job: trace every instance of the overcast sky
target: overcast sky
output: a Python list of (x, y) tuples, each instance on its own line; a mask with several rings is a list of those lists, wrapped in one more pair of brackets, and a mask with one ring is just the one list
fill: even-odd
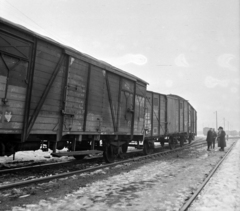
[(214, 112), (218, 111), (218, 126), (224, 126), (223, 118), (226, 118), (225, 126), (228, 130), (228, 121), (231, 129), (240, 130), (240, 99), (239, 40), (240, 36), (239, 29), (239, 0), (123, 0), (0, 0), (0, 15), (3, 17), (58, 40), (94, 57), (105, 61), (137, 76), (149, 82), (148, 90), (167, 94), (171, 93), (179, 95), (188, 100), (198, 112), (198, 131), (207, 126), (212, 127), (216, 125)]

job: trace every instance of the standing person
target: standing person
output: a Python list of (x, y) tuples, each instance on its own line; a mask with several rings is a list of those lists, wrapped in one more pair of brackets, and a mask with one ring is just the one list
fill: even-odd
[(215, 149), (215, 141), (217, 137), (217, 134), (214, 128), (212, 130), (213, 135), (212, 144), (212, 148)]
[(210, 151), (210, 148), (212, 144), (213, 136), (212, 128), (211, 127), (207, 133), (207, 140), (206, 138), (207, 144), (208, 146), (207, 151)]
[(218, 130), (218, 147), (220, 147), (219, 151), (224, 151), (224, 147), (226, 147), (225, 134), (226, 136), (225, 130), (224, 132), (223, 127), (219, 127)]

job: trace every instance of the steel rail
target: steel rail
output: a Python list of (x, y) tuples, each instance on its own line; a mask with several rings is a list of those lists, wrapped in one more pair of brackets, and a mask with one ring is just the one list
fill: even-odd
[(79, 163), (81, 162), (73, 161), (67, 161), (63, 162), (60, 162), (48, 163), (29, 166), (20, 167), (12, 168), (8, 169), (0, 170), (0, 175), (6, 173), (4, 174), (9, 173), (11, 173), (17, 171), (19, 172), (20, 171), (31, 169), (46, 167), (61, 165), (69, 164), (70, 162), (70, 164), (73, 163)]
[[(35, 184), (43, 182), (47, 182), (51, 180), (62, 178), (78, 174), (94, 171), (105, 168), (112, 167), (117, 165), (126, 163), (131, 162), (138, 161), (146, 159), (153, 158), (159, 156), (163, 156), (171, 153), (171, 154), (175, 152), (180, 151), (184, 149), (192, 147), (192, 144), (196, 143), (195, 142), (191, 142), (193, 143), (182, 147), (171, 150), (156, 153), (139, 157), (135, 158), (131, 158), (126, 160), (116, 162), (109, 164), (101, 165), (94, 167), (74, 171), (60, 174), (50, 176), (36, 179), (26, 181), (18, 182), (10, 184), (0, 186), (0, 191), (9, 189), (13, 188), (26, 186), (31, 184)], [(198, 143), (200, 144), (195, 146), (199, 146), (203, 145), (203, 143)]]
[(214, 174), (220, 166), (222, 163), (227, 157), (235, 145), (237, 141), (236, 140), (228, 150), (227, 152), (223, 157), (217, 164), (208, 176), (197, 190), (190, 198), (180, 209), (179, 211), (187, 211), (188, 209), (203, 189)]

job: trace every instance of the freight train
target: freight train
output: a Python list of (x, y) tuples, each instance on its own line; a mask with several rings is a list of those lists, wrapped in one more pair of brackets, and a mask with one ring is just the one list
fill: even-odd
[[(53, 150), (52, 156), (73, 156), (77, 159), (81, 159), (85, 156), (102, 152), (106, 162), (113, 162), (116, 156), (126, 152), (130, 143), (136, 142), (138, 146), (142, 146), (145, 154), (151, 153), (154, 147), (154, 142), (160, 142), (163, 146), (166, 141), (172, 149), (178, 143), (183, 144), (187, 139), (190, 143), (196, 134), (197, 112), (188, 101), (179, 96), (173, 95), (166, 95), (153, 92), (147, 90), (147, 82), (131, 74), (55, 41), (30, 30), (22, 26), (0, 18), (0, 94), (1, 98), (0, 105), (0, 156), (11, 155), (18, 151), (33, 150), (48, 150), (49, 148)], [(65, 147), (69, 150), (64, 152), (57, 152)]]

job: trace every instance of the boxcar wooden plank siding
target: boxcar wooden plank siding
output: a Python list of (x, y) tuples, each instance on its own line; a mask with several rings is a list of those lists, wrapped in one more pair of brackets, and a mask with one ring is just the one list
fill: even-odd
[[(8, 92), (13, 93), (25, 95), (26, 93), (26, 88), (12, 85), (8, 85)], [(6, 84), (6, 82), (3, 82), (0, 84), (0, 90), (4, 92), (5, 92)], [(0, 76), (1, 79), (3, 77), (1, 76)], [(4, 80), (6, 81), (6, 79)]]
[(48, 71), (46, 72), (52, 73), (53, 73), (53, 71), (60, 58), (57, 58), (59, 59), (55, 62), (42, 59), (43, 58), (36, 57), (36, 63), (40, 65), (36, 67), (41, 68), (41, 71), (45, 72), (47, 71), (44, 71), (44, 68), (47, 68)]
[[(45, 89), (42, 89), (40, 88), (44, 86), (41, 84), (35, 84), (33, 87), (34, 89), (32, 93), (32, 97), (33, 96), (41, 98), (43, 93)], [(60, 89), (61, 91), (60, 87), (52, 87), (48, 93), (49, 98), (52, 94), (54, 98), (54, 94), (55, 95), (59, 94)], [(59, 99), (59, 95), (58, 98), (55, 97), (54, 99)]]
[[(13, 93), (9, 91), (7, 93), (6, 99), (7, 97), (7, 100), (13, 100), (25, 102), (25, 96), (26, 95), (17, 93)], [(0, 91), (0, 98), (4, 98), (5, 96), (5, 91)]]
[[(67, 114), (71, 114), (74, 116), (69, 116), (65, 115), (64, 118), (64, 122), (65, 128), (62, 130), (81, 131), (83, 130), (83, 126), (85, 107), (86, 91), (86, 87), (88, 72), (87, 65), (78, 65), (78, 61), (79, 63), (81, 62), (74, 58), (70, 58), (70, 62), (69, 64), (68, 71), (67, 87), (66, 92), (65, 107), (64, 109)], [(68, 122), (68, 126), (66, 126), (66, 122)]]
[(22, 129), (22, 125), (24, 125), (20, 122), (3, 122), (5, 123), (0, 123), (0, 130), (5, 129), (10, 129), (8, 130), (13, 129)]
[(58, 47), (46, 42), (47, 41), (38, 40), (38, 43), (37, 50), (41, 52), (48, 53), (50, 55), (52, 55), (60, 58), (60, 56), (62, 53), (62, 49)]
[(146, 136), (151, 136), (152, 134), (152, 94), (151, 92), (147, 92), (146, 97), (146, 103), (145, 118), (145, 127), (147, 130)]
[(78, 103), (83, 106), (84, 106), (85, 101), (84, 96), (83, 94), (79, 95), (79, 92), (77, 97), (76, 95), (74, 96), (68, 95), (66, 99), (67, 99), (68, 102), (74, 102)]
[[(1, 37), (0, 41), (0, 45), (2, 48), (1, 50), (5, 52), (9, 53), (22, 58), (25, 59), (26, 59), (30, 58), (31, 48), (31, 43), (21, 39), (19, 39), (14, 36), (12, 36), (3, 32), (0, 32), (0, 37)], [(8, 47), (9, 43), (10, 43), (15, 47)], [(25, 46), (25, 48), (22, 48), (22, 46)], [(2, 28), (2, 23), (1, 25), (1, 30)]]
[(165, 96), (161, 95), (160, 96), (160, 133), (161, 135), (165, 134), (166, 130), (165, 131), (165, 126), (167, 121), (166, 116), (166, 101)]
[(187, 101), (184, 101), (184, 132), (188, 132), (188, 105)]
[(82, 65), (77, 63), (77, 60), (73, 60), (75, 61), (69, 66), (73, 74), (77, 76), (83, 77), (87, 77), (87, 75), (86, 75), (88, 72), (88, 65), (86, 64), (82, 64)]
[[(41, 98), (44, 91), (57, 65), (62, 54), (62, 50), (59, 48), (41, 41), (37, 45), (36, 63), (34, 73), (33, 83), (32, 100), (30, 107), (30, 116), (32, 115)], [(51, 123), (55, 121), (59, 121), (58, 119), (60, 115), (62, 99), (62, 95), (61, 97), (63, 86), (62, 87), (63, 81), (63, 76), (66, 69), (66, 59), (60, 68), (56, 77), (53, 83), (44, 103), (43, 104), (39, 114), (32, 129), (33, 131), (37, 129), (38, 130), (42, 129), (46, 131), (53, 130), (50, 126), (46, 128), (44, 124)], [(43, 111), (52, 112), (51, 115), (52, 121), (43, 113)]]
[(57, 116), (57, 118), (46, 116), (38, 116), (36, 120), (35, 124), (57, 124), (59, 122), (59, 118)]
[[(100, 122), (102, 126), (102, 124), (103, 112), (102, 114), (104, 95), (103, 96), (104, 89), (104, 85), (103, 70), (94, 66), (92, 66), (91, 70), (90, 79), (88, 105), (88, 110), (86, 124), (86, 130), (88, 131), (92, 131), (96, 132), (96, 131), (101, 129), (99, 126)], [(94, 78), (96, 78), (99, 80), (94, 80)]]
[(136, 95), (135, 100), (135, 110), (134, 127), (134, 133), (139, 134), (137, 135), (142, 134), (143, 134), (144, 130), (144, 110), (145, 100), (143, 96)]
[[(22, 114), (18, 114), (17, 109), (11, 108), (7, 108), (0, 111), (0, 122), (23, 122), (23, 116)], [(8, 120), (6, 117), (5, 119), (5, 115), (7, 115), (10, 114), (11, 116), (12, 117)]]
[(146, 86), (145, 86), (141, 84), (137, 84), (136, 87), (136, 95), (144, 96), (145, 98), (146, 94)]
[[(45, 88), (48, 84), (49, 80), (51, 76), (50, 74), (48, 79), (46, 79), (34, 76), (34, 82), (36, 85), (38, 84), (43, 85)], [(61, 87), (62, 85), (62, 81), (57, 82), (59, 81), (54, 81), (52, 87), (61, 88), (63, 87)], [(36, 86), (34, 86), (36, 87), (38, 86)]]
[(179, 100), (177, 99), (174, 100), (175, 106), (175, 116), (176, 114), (175, 118), (176, 124), (175, 122), (176, 126), (175, 128), (176, 132), (180, 132), (179, 129), (179, 122), (180, 124), (179, 117)]
[(4, 111), (5, 110), (1, 111), (0, 112), (0, 117), (1, 115), (0, 120), (0, 122), (4, 123), (3, 122), (7, 123), (8, 122), (6, 118), (4, 117), (5, 113), (6, 110), (9, 114), (9, 111), (11, 111), (11, 118), (9, 122), (17, 122), (22, 123), (23, 121), (23, 115), (19, 114), (18, 114), (16, 110), (11, 108), (12, 109), (7, 109)]
[[(44, 104), (41, 109), (42, 110), (48, 111), (46, 110), (52, 111), (56, 111), (60, 112), (61, 108), (61, 106), (59, 105), (51, 106), (53, 105), (46, 105)], [(37, 105), (39, 103), (33, 103), (33, 107)]]
[(183, 119), (184, 115), (184, 106), (183, 108), (184, 105), (182, 100), (179, 100), (179, 113), (180, 111), (179, 115), (180, 119), (179, 120), (180, 132), (184, 132), (184, 124), (183, 120), (185, 119)]
[(178, 122), (179, 124), (178, 118), (179, 114), (178, 109), (178, 100), (170, 97), (168, 97), (167, 107), (168, 117), (168, 132), (171, 134), (180, 132), (179, 131), (179, 127)]
[(57, 54), (56, 52), (56, 55), (52, 55), (47, 52), (37, 50), (37, 56), (38, 60), (44, 61), (50, 63), (48, 64), (53, 63), (55, 63), (59, 61), (61, 54), (59, 53)]
[[(16, 36), (18, 36), (24, 38), (28, 40), (33, 41), (33, 36), (30, 34), (25, 33), (19, 30), (15, 29), (10, 26), (3, 24), (1, 24), (2, 29), (3, 29), (8, 32), (15, 35)], [(8, 35), (12, 37), (14, 36)]]
[(119, 101), (118, 103), (119, 95), (119, 89), (120, 77), (114, 74), (110, 73), (108, 73), (108, 77), (111, 95), (113, 111), (114, 118), (115, 122), (115, 126), (117, 127), (118, 121), (118, 111)]
[(154, 93), (153, 96), (153, 135), (159, 135), (159, 95)]
[(46, 132), (49, 131), (55, 131), (56, 133), (57, 127), (59, 125), (55, 124), (50, 123), (52, 122), (48, 123), (41, 123), (35, 122), (35, 123), (32, 129), (31, 133), (34, 133), (34, 130), (45, 130)]
[[(59, 96), (55, 96), (54, 98), (54, 93), (51, 94), (51, 93), (47, 96), (49, 97), (45, 100), (44, 104), (49, 105), (55, 106), (57, 104), (58, 106), (60, 102), (61, 104), (61, 98)], [(36, 104), (38, 104), (40, 99), (41, 98), (39, 98), (35, 96), (34, 96), (31, 104), (32, 104), (30, 108), (35, 108)]]
[[(46, 111), (42, 110), (39, 112), (39, 116), (41, 117), (54, 118), (58, 118), (58, 116), (60, 112), (61, 111)], [(30, 110), (30, 116), (33, 114), (34, 110)]]
[[(50, 74), (51, 76), (53, 68), (52, 64), (51, 66), (45, 66), (47, 65), (43, 63), (45, 61), (42, 61), (42, 63), (37, 62), (35, 64), (35, 71), (39, 72), (39, 74), (44, 73)], [(60, 70), (59, 71), (57, 78), (58, 78), (58, 76), (62, 77), (63, 75), (64, 70), (66, 66), (65, 64), (62, 64), (62, 66)]]
[[(50, 96), (50, 97), (46, 99), (45, 104), (54, 105), (57, 103), (59, 103), (61, 100), (61, 96), (52, 94), (52, 96)], [(39, 96), (33, 96), (31, 99), (32, 102), (34, 103), (38, 103), (39, 101)]]
[(120, 113), (119, 118), (120, 116), (119, 123), (119, 132), (129, 132), (130, 134), (131, 129), (132, 113), (128, 111), (128, 109), (132, 109), (133, 101), (133, 94), (128, 94), (130, 93), (124, 92), (122, 89), (121, 94), (121, 100), (120, 109)]
[[(36, 78), (39, 78), (47, 80), (51, 77), (51, 74), (48, 72), (42, 72), (41, 70), (37, 70), (39, 71), (36, 71), (34, 75), (35, 75)], [(56, 76), (55, 80), (56, 82), (60, 82), (61, 83), (63, 79), (63, 75), (62, 77), (63, 73), (62, 75), (63, 69), (64, 68), (63, 66), (60, 70), (59, 74)]]

